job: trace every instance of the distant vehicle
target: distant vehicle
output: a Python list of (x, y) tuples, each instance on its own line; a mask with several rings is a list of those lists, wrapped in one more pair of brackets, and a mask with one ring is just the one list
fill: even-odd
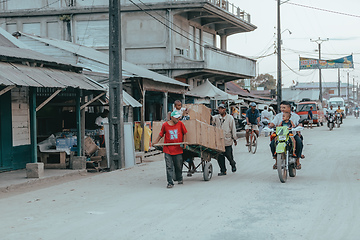
[(344, 112), (345, 114), (345, 102), (343, 98), (341, 97), (333, 97), (328, 100), (328, 107), (329, 109), (331, 105), (332, 105), (334, 109), (338, 109), (338, 106), (340, 106), (340, 110), (341, 108)]
[(308, 110), (309, 112), (311, 105), (313, 108), (312, 112), (313, 114), (313, 123), (317, 125), (318, 126), (322, 126), (326, 119), (325, 118), (323, 109), (320, 103), (313, 101), (306, 101), (298, 103), (296, 110), (296, 112), (300, 117), (300, 122), (307, 124), (308, 122), (307, 117), (308, 119)]

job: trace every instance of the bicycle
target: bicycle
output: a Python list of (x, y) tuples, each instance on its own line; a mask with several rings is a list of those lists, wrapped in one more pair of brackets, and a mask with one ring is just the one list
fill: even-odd
[(249, 142), (250, 144), (248, 146), (248, 151), (254, 154), (256, 153), (257, 147), (257, 137), (258, 139), (256, 132), (255, 134), (255, 130), (253, 128), (254, 125), (252, 124), (251, 126), (249, 138)]

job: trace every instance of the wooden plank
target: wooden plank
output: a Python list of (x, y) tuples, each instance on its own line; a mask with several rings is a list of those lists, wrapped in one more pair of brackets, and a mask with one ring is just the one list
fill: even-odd
[(36, 108), (36, 111), (38, 111), (43, 107), (55, 97), (63, 90), (61, 89), (59, 89), (56, 91), (47, 99)]
[(104, 92), (100, 94), (99, 95), (92, 99), (88, 102), (80, 107), (80, 110), (84, 109), (86, 107), (101, 97), (107, 93)]
[(9, 86), (0, 91), (0, 96), (4, 94), (17, 86), (13, 85), (11, 86)]

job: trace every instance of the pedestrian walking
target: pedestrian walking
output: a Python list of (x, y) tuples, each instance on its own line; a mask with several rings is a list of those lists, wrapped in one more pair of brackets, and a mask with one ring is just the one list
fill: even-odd
[(225, 152), (220, 154), (218, 157), (218, 162), (220, 169), (220, 173), (218, 173), (218, 176), (222, 176), (227, 174), (226, 171), (227, 171), (225, 161), (225, 157), (227, 158), (232, 168), (232, 172), (236, 172), (236, 163), (233, 156), (233, 150), (232, 146), (233, 144), (237, 145), (237, 141), (235, 121), (233, 117), (230, 115), (226, 113), (226, 108), (224, 104), (220, 104), (218, 108), (219, 114), (214, 116), (213, 117), (213, 122), (216, 127), (223, 129), (224, 133), (225, 148)]
[[(171, 119), (163, 124), (159, 135), (153, 144), (157, 144), (161, 138), (165, 136), (164, 143), (163, 151), (165, 155), (166, 171), (167, 179), (168, 185), (167, 183), (167, 188), (173, 188), (174, 184), (173, 180), (178, 182), (178, 184), (183, 184), (182, 170), (183, 162), (182, 153), (183, 155), (183, 149), (180, 145), (175, 143), (181, 143), (185, 141), (185, 135), (187, 132), (185, 125), (180, 121), (181, 115), (178, 111), (173, 111), (171, 114)], [(170, 143), (175, 145), (165, 145)], [(172, 178), (175, 176), (175, 179)]]
[(309, 129), (309, 125), (312, 129), (313, 119), (313, 112), (312, 114), (313, 107), (311, 106), (309, 111), (308, 112), (308, 117), (307, 115), (308, 119), (308, 127)]

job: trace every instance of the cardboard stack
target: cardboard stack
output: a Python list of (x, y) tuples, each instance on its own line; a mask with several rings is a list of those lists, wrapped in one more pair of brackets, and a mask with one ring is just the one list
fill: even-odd
[[(184, 106), (188, 109), (190, 120), (183, 121), (184, 124), (188, 132), (186, 135), (186, 142), (190, 145), (200, 145), (212, 149), (223, 152), (225, 151), (224, 136), (223, 130), (210, 125), (211, 115), (211, 109), (210, 109), (203, 105), (197, 104), (188, 104)], [(157, 121), (159, 122), (154, 122), (152, 127), (153, 131), (152, 140), (153, 141), (157, 138), (160, 132), (162, 125), (165, 121)], [(163, 143), (163, 137), (159, 143)]]
[(209, 124), (211, 123), (211, 109), (201, 104), (185, 104), (184, 107), (187, 108), (190, 118), (191, 119), (196, 119), (202, 122)]
[[(160, 132), (163, 124), (166, 121), (154, 121), (152, 124), (152, 142), (154, 142), (159, 135)], [(163, 143), (164, 142), (164, 138), (162, 138), (159, 143)]]

